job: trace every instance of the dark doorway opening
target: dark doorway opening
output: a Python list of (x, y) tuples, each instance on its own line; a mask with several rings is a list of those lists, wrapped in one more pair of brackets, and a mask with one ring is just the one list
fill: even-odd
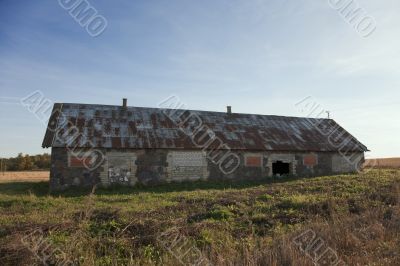
[(284, 163), (281, 161), (276, 161), (276, 162), (272, 164), (273, 171), (273, 175), (278, 175), (280, 176), (285, 175), (289, 175), (290, 173), (290, 164), (288, 163)]

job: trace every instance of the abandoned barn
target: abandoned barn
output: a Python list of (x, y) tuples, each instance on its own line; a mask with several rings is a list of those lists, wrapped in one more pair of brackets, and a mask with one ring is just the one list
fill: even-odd
[(90, 186), (97, 183), (106, 186), (115, 184), (134, 185), (138, 183), (149, 184), (189, 180), (269, 178), (275, 176), (313, 176), (355, 172), (362, 163), (367, 148), (332, 119), (305, 118), (232, 113), (230, 106), (226, 112), (216, 112), (155, 108), (128, 107), (125, 98), (122, 106), (61, 103), (55, 104), (44, 139), (42, 147), (52, 147), (51, 161), (50, 186), (52, 190), (60, 190), (75, 186)]

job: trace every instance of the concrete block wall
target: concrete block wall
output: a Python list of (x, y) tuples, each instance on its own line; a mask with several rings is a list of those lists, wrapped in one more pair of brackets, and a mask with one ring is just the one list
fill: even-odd
[(340, 174), (341, 173), (352, 172), (356, 171), (359, 166), (358, 164), (357, 164), (353, 162), (358, 162), (362, 164), (364, 162), (364, 158), (363, 154), (352, 154), (344, 156), (341, 154), (333, 154), (332, 157), (332, 171), (335, 175), (336, 173)]
[(201, 151), (169, 151), (167, 159), (167, 173), (166, 180), (167, 182), (192, 180), (190, 181), (200, 180), (200, 179), (204, 180), (208, 178), (207, 161), (205, 152)]
[(136, 163), (137, 159), (137, 153), (129, 151), (128, 152), (104, 151), (103, 154), (105, 155), (103, 165), (104, 165), (103, 170), (100, 174), (101, 179), (101, 183), (106, 186), (118, 184), (123, 185), (135, 185), (138, 181), (137, 176), (136, 178), (137, 167)]

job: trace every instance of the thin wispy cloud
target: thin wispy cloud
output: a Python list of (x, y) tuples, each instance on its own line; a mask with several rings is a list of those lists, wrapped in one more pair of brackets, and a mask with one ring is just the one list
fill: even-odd
[[(332, 111), (332, 116), (368, 146), (376, 156), (394, 156), (393, 150), (400, 149), (392, 132), (383, 132), (379, 138), (371, 133), (386, 126), (380, 117), (394, 117), (400, 110), (396, 105), (384, 106), (400, 96), (399, 85), (400, 21), (396, 13), (400, 6), (400, 2), (392, 0), (380, 2), (370, 0), (357, 2), (377, 21), (377, 29), (370, 37), (362, 38), (326, 1), (264, 0), (234, 1), (223, 0), (217, 1), (121, 1), (117, 3), (102, 0), (95, 3), (97, 9), (108, 21), (107, 31), (95, 38), (90, 37), (57, 2), (41, 1), (23, 4), (17, 1), (0, 1), (0, 96), (21, 98), (38, 89), (54, 101), (112, 104), (119, 104), (122, 97), (127, 97), (131, 105), (155, 107), (159, 100), (176, 93), (190, 108), (223, 111), (226, 105), (232, 105), (235, 112), (287, 115), (299, 115), (292, 105), (310, 94)], [(0, 132), (1, 139), (13, 139), (11, 127), (31, 131), (25, 143), (2, 149), (3, 155), (15, 155), (18, 151), (41, 152), (40, 144), (43, 136), (43, 128), (22, 108), (13, 104), (14, 100), (1, 98), (0, 111), (5, 114), (11, 108), (19, 120), (13, 121), (2, 115), (0, 121), (11, 130)], [(381, 138), (392, 139), (392, 145), (381, 144)], [(376, 106), (359, 110), (353, 106)], [(349, 108), (348, 112), (336, 111), (345, 108)]]

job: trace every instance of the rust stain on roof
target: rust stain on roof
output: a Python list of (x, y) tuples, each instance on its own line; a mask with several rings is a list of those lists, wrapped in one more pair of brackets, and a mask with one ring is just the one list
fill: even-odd
[[(154, 108), (132, 107), (124, 108), (120, 106), (56, 103), (54, 107), (44, 139), (42, 147), (83, 147), (144, 149), (148, 148), (173, 149), (199, 149), (191, 137), (184, 133), (175, 122), (166, 115), (163, 109)], [(338, 151), (339, 149), (349, 151), (368, 151), (366, 147), (333, 120), (325, 119), (290, 117), (266, 115), (261, 115), (200, 111), (179, 110), (181, 117), (187, 118), (192, 114), (200, 119), (202, 123), (226, 145), (219, 147), (235, 150), (300, 151)], [(74, 135), (69, 128), (76, 127), (80, 134), (70, 142), (61, 136), (67, 132)], [(200, 131), (196, 136), (195, 141), (201, 143), (207, 140), (206, 131)], [(193, 124), (185, 124), (188, 128), (197, 126)], [(213, 145), (213, 149), (218, 148)]]

